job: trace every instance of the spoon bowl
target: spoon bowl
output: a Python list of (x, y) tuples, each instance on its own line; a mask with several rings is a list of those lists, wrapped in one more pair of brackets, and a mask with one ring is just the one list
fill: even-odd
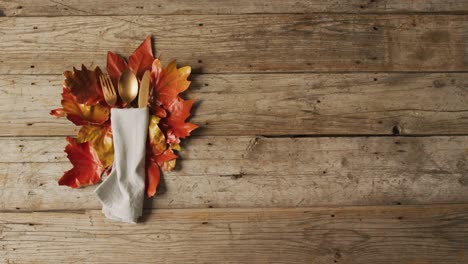
[(131, 71), (127, 69), (122, 74), (119, 80), (118, 84), (118, 88), (119, 94), (125, 105), (130, 105), (130, 104), (136, 97), (138, 93), (138, 81), (134, 73)]

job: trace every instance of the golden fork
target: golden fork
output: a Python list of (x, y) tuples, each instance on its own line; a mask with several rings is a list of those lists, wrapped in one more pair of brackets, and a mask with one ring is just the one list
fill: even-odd
[(117, 95), (111, 80), (110, 79), (108, 75), (101, 74), (99, 77), (101, 86), (105, 100), (108, 105), (112, 107), (116, 105), (117, 99)]

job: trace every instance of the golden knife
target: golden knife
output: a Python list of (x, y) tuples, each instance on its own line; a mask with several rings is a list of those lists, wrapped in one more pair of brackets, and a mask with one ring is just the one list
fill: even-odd
[(140, 86), (138, 98), (138, 106), (139, 108), (143, 108), (147, 106), (149, 94), (150, 78), (150, 71), (146, 70), (144, 74), (141, 81)]

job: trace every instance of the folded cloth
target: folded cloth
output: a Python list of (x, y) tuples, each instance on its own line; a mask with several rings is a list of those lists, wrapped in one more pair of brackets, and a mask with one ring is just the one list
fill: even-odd
[(106, 217), (115, 220), (130, 223), (136, 223), (138, 218), (142, 215), (144, 198), (145, 180), (145, 159), (148, 125), (149, 115), (148, 108), (131, 108), (125, 109), (111, 108), (111, 123), (113, 135), (114, 149), (114, 161), (111, 174), (105, 179), (95, 191), (98, 198), (101, 202), (103, 206), (102, 210)]

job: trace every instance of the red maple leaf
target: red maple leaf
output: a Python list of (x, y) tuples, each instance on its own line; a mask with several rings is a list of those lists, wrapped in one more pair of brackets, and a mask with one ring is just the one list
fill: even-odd
[(127, 65), (126, 61), (120, 56), (110, 51), (108, 51), (107, 58), (107, 72), (112, 81), (115, 88), (117, 88), (118, 82), (119, 79), (123, 71), (126, 69)]
[(160, 168), (155, 161), (151, 158), (147, 158), (146, 161), (146, 168), (145, 189), (146, 193), (148, 197), (152, 197), (156, 194), (157, 186), (159, 185), (160, 179)]
[(115, 86), (116, 85), (123, 71), (124, 71), (128, 68), (136, 75), (138, 79), (141, 79), (143, 75), (146, 70), (151, 70), (151, 67), (154, 60), (151, 44), (151, 36), (147, 36), (143, 43), (130, 55), (128, 64), (123, 58), (113, 52), (109, 51), (107, 57), (107, 71)]
[[(195, 100), (184, 100), (180, 97), (175, 100), (172, 103), (167, 109), (169, 113), (167, 118), (162, 120), (162, 126), (168, 128), (166, 129), (168, 137), (171, 137), (168, 135), (173, 135), (177, 138), (185, 138), (190, 135), (191, 131), (199, 127), (196, 125), (185, 121), (190, 115), (190, 111), (193, 104)], [(168, 139), (168, 143), (180, 143), (178, 142), (171, 142), (172, 140)]]
[(172, 149), (168, 148), (160, 155), (156, 156), (156, 161), (159, 166), (163, 166), (164, 162), (166, 162), (177, 158), (178, 156), (173, 153)]
[(68, 144), (65, 149), (68, 158), (74, 167), (70, 170), (65, 172), (63, 176), (58, 180), (59, 185), (66, 185), (75, 188), (83, 186), (95, 184), (101, 180), (101, 175), (104, 170), (104, 168), (95, 150), (94, 150), (89, 142), (81, 143), (77, 143), (76, 139), (67, 137)]
[(151, 44), (151, 37), (147, 36), (143, 43), (137, 48), (129, 58), (128, 67), (137, 77), (138, 79), (142, 78), (146, 70), (151, 70), (151, 67), (154, 60)]

